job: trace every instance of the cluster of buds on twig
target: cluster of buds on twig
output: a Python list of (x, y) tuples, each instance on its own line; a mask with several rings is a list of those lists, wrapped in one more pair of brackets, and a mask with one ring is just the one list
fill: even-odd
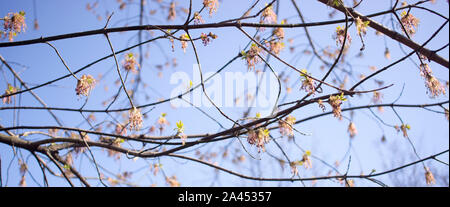
[(204, 24), (204, 21), (202, 17), (199, 12), (195, 12), (194, 15), (194, 24), (196, 25), (200, 24)]
[(207, 46), (211, 41), (211, 37), (213, 39), (217, 39), (218, 37), (218, 36), (210, 32), (209, 34), (201, 33), (201, 37), (200, 35), (203, 44), (205, 45), (203, 46)]

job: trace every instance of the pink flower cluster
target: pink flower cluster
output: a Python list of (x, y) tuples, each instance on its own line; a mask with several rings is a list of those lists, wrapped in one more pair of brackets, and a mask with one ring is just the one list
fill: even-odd
[(8, 13), (8, 15), (3, 18), (4, 24), (3, 22), (4, 31), (0, 31), (0, 36), (8, 37), (9, 41), (13, 41), (13, 38), (18, 34), (16, 33), (24, 32), (26, 27), (25, 18), (25, 12), (22, 11), (18, 13)]
[(82, 78), (78, 80), (77, 85), (75, 90), (77, 95), (89, 96), (91, 90), (94, 88), (96, 81), (91, 75), (84, 75), (81, 77)]

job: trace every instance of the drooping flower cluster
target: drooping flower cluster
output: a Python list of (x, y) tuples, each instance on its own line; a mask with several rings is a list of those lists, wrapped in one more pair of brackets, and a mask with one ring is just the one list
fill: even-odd
[(296, 120), (296, 118), (290, 115), (284, 119), (279, 121), (279, 127), (281, 135), (284, 136), (292, 137), (294, 136), (293, 129), (293, 125), (295, 124)]
[(273, 39), (275, 40), (267, 41), (266, 42), (267, 46), (268, 46), (270, 51), (276, 55), (279, 55), (281, 51), (285, 48), (285, 44), (281, 41), (277, 40)]
[(126, 71), (130, 71), (134, 73), (137, 73), (137, 68), (141, 67), (140, 66), (136, 59), (134, 54), (132, 53), (128, 53), (125, 58), (122, 65), (123, 67)]
[(318, 103), (319, 107), (320, 108), (321, 108), (324, 113), (326, 109), (326, 108), (324, 104), (323, 105), (323, 100), (319, 99), (317, 103)]
[[(285, 48), (285, 45), (283, 41), (285, 37), (285, 33), (283, 28), (279, 27), (273, 30), (272, 36), (270, 40), (266, 40), (265, 42), (270, 51), (276, 55), (279, 55), (281, 51)], [(285, 24), (285, 23), (284, 19), (281, 23), (281, 24)]]
[(25, 12), (23, 11), (18, 12), (20, 13), (8, 13), (8, 15), (3, 18), (4, 23), (3, 24), (3, 30), (5, 31), (0, 31), (0, 37), (5, 36), (3, 37), (8, 37), (9, 41), (12, 42), (14, 37), (17, 36), (18, 33), (25, 32), (26, 27), (25, 18)]
[(329, 100), (329, 104), (331, 105), (333, 109), (333, 113), (336, 118), (342, 119), (341, 111), (342, 113), (341, 107), (342, 103), (347, 100), (344, 96), (343, 92), (341, 95), (334, 96), (330, 96)]
[(175, 175), (171, 177), (166, 177), (166, 181), (168, 185), (169, 184), (170, 187), (180, 187), (180, 184), (177, 179)]
[(208, 8), (209, 9), (209, 13), (211, 17), (213, 13), (217, 12), (218, 6), (219, 8), (219, 4), (218, 0), (204, 0), (203, 3), (204, 7)]
[(428, 167), (425, 167), (425, 176), (427, 185), (432, 185), (436, 183), (435, 179), (432, 173)]
[(169, 11), (168, 20), (171, 21), (175, 20), (177, 15), (176, 10), (176, 4), (175, 2), (171, 2), (169, 7)]
[(264, 23), (269, 24), (277, 23), (277, 16), (275, 12), (273, 11), (273, 7), (271, 6), (267, 6), (269, 7), (265, 8), (261, 15), (261, 18), (260, 23)]
[(308, 150), (303, 154), (302, 159), (302, 160), (298, 162), (298, 165), (302, 166), (302, 165), (306, 168), (304, 169), (308, 169), (312, 168), (312, 162), (310, 158), (311, 154), (311, 151)]
[(357, 33), (361, 36), (366, 35), (367, 31), (367, 30), (368, 25), (369, 27), (370, 21), (363, 21), (361, 18), (357, 17), (356, 20)]
[(81, 79), (78, 80), (76, 89), (75, 90), (77, 95), (89, 96), (91, 90), (95, 87), (96, 81), (93, 77), (92, 75), (82, 75)]
[(386, 47), (384, 54), (385, 58), (388, 60), (392, 59), (391, 58), (391, 54), (390, 51), (388, 47)]
[(184, 52), (185, 54), (186, 52), (186, 50), (188, 46), (188, 42), (190, 41), (190, 38), (188, 34), (184, 34), (180, 36), (182, 47), (182, 48)]
[(298, 162), (292, 162), (290, 163), (291, 171), (291, 172), (293, 176), (297, 176), (299, 172), (297, 166)]
[[(273, 35), (281, 40), (283, 40), (285, 37), (285, 33), (283, 28), (281, 27), (277, 27), (279, 28), (275, 28), (273, 31)], [(284, 19), (281, 23), (281, 24), (285, 24), (285, 23)]]
[(300, 73), (302, 83), (301, 88), (301, 89), (306, 91), (309, 94), (314, 94), (316, 91), (316, 85), (315, 80), (312, 79), (308, 73), (306, 69), (301, 70), (302, 73)]
[(435, 98), (441, 95), (441, 94), (445, 95), (446, 94), (446, 90), (444, 86), (433, 76), (432, 71), (428, 64), (424, 63), (425, 64), (421, 64), (420, 68), (421, 72), (421, 76), (424, 77), (425, 80), (425, 84), (428, 90), (427, 92), (428, 92), (431, 98)]
[(414, 35), (416, 32), (416, 30), (419, 25), (420, 21), (410, 13), (405, 11), (404, 10), (401, 14), (401, 22), (404, 27), (406, 31), (409, 35)]
[(166, 113), (162, 113), (160, 117), (158, 119), (156, 124), (157, 124), (161, 134), (162, 134), (163, 130), (164, 132), (165, 126), (169, 126), (170, 124), (165, 117), (168, 115)]
[(246, 60), (247, 64), (248, 70), (255, 69), (256, 65), (257, 64), (261, 61), (259, 55), (262, 51), (263, 49), (261, 48), (257, 45), (253, 43), (250, 48), (248, 52), (242, 51), (241, 53), (244, 59)]
[(383, 94), (381, 92), (375, 91), (373, 93), (372, 102), (376, 104), (382, 103)]
[[(12, 94), (17, 92), (17, 88), (9, 84), (8, 83), (7, 89), (6, 89), (4, 94), (2, 95), (7, 95)], [(10, 104), (12, 102), (12, 98), (15, 96), (6, 96), (8, 97), (4, 97), (2, 100), (4, 104)]]
[(358, 132), (356, 128), (356, 125), (352, 122), (351, 122), (348, 127), (348, 131), (350, 136), (350, 138), (354, 138), (357, 134)]
[(270, 140), (269, 134), (270, 134), (268, 129), (260, 128), (255, 131), (256, 130), (250, 130), (248, 133), (248, 138), (247, 140), (250, 145), (256, 145), (257, 149), (258, 147), (258, 152), (265, 151), (265, 144), (267, 144)]
[(129, 124), (130, 130), (132, 130), (139, 131), (142, 126), (143, 122), (142, 118), (142, 114), (141, 114), (140, 110), (135, 107), (133, 107), (129, 112)]
[(344, 27), (338, 26), (336, 29), (336, 33), (334, 35), (334, 39), (336, 40), (336, 44), (339, 46), (342, 46), (344, 43), (345, 40), (345, 46), (346, 48), (350, 46), (352, 39), (348, 31), (346, 36), (345, 34), (346, 32), (346, 28)]
[(345, 182), (345, 186), (348, 187), (354, 187), (354, 180), (353, 179), (349, 179)]
[(24, 187), (28, 186), (26, 184), (26, 182), (25, 175), (28, 170), (28, 168), (27, 164), (20, 159), (19, 158), (18, 163), (20, 167), (19, 170), (21, 175), (21, 179), (19, 183), (19, 186)]

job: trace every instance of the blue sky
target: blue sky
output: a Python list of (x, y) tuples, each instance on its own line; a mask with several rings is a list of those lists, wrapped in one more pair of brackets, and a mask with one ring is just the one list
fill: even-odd
[[(0, 15), (23, 10), (27, 13), (27, 31), (17, 37), (17, 41), (102, 28), (105, 24), (105, 12), (115, 11), (109, 26), (114, 27), (138, 24), (139, 4), (133, 3), (120, 12), (116, 1), (99, 1), (99, 6), (95, 11), (103, 17), (100, 22), (92, 12), (86, 11), (86, 5), (95, 1), (65, 1), (44, 0), (37, 1), (36, 8), (40, 29), (36, 31), (32, 28), (34, 16), (33, 1), (0, 1)], [(356, 111), (353, 120), (357, 126), (359, 134), (351, 141), (351, 162), (349, 174), (369, 174), (373, 168), (378, 172), (416, 160), (408, 141), (392, 128), (383, 125), (367, 110)], [(183, 186), (300, 186), (300, 183), (263, 183), (245, 180), (223, 173), (218, 174), (212, 169), (198, 164), (166, 157), (155, 159), (132, 161), (123, 156), (119, 162), (106, 157), (106, 153), (99, 149), (94, 149), (97, 161), (110, 172), (133, 171), (134, 175), (132, 182), (145, 186), (156, 184), (161, 187), (166, 185), (162, 173), (155, 176), (149, 172), (149, 165), (162, 162), (164, 173), (168, 176), (176, 175)], [(175, 43), (175, 52), (171, 52), (171, 44), (167, 39), (148, 44), (149, 57), (142, 66), (142, 76), (149, 87), (140, 90), (136, 103), (140, 105), (156, 101), (161, 98), (169, 98), (171, 90), (178, 86), (169, 84), (171, 74), (178, 71), (187, 72), (192, 78), (192, 67), (196, 62), (191, 45), (184, 54), (179, 43)], [(338, 160), (342, 163), (338, 170), (345, 172), (349, 158), (346, 154), (349, 147), (348, 120), (339, 121), (330, 115), (295, 126), (298, 130), (312, 135), (308, 136), (296, 134), (296, 141), (303, 149), (310, 150), (314, 155), (331, 164)], [(289, 167), (281, 171), (278, 163), (266, 153), (258, 154), (256, 149), (243, 141), (246, 148), (258, 160), (250, 157), (235, 138), (196, 148), (181, 154), (195, 157), (195, 150), (220, 154), (215, 160), (222, 166), (247, 175), (271, 177), (291, 177)], [(46, 43), (0, 49), (0, 53), (15, 69), (26, 83), (32, 86), (57, 78), (68, 73), (54, 52)], [(409, 134), (421, 158), (448, 149), (449, 142), (448, 122), (443, 114), (437, 114), (426, 110), (398, 108), (397, 112), (412, 128)], [(433, 103), (448, 100), (448, 95), (435, 99), (429, 98), (418, 69), (412, 61), (419, 62), (415, 56), (380, 75), (376, 78), (394, 86), (384, 91), (383, 103), (391, 103), (401, 95), (397, 103), (408, 104), (418, 104)], [(376, 36), (374, 30), (370, 29), (365, 37), (366, 47), (363, 58), (355, 58), (361, 45), (354, 26), (349, 29), (354, 40), (346, 58), (353, 66), (343, 65), (339, 67), (353, 72), (356, 78), (361, 74), (370, 75), (369, 66), (383, 67), (404, 56), (398, 43), (386, 37)], [(203, 72), (215, 72), (245, 47), (249, 40), (235, 28), (192, 31), (192, 36), (199, 36), (201, 32), (218, 34), (219, 38), (206, 47), (197, 45)], [(71, 69), (76, 70), (111, 53), (108, 43), (103, 35), (95, 35), (52, 42), (58, 49)], [(220, 127), (213, 121), (194, 108), (173, 109), (167, 102), (153, 109), (143, 123), (145, 127), (154, 124), (161, 113), (166, 113), (171, 126), (166, 129), (164, 135), (170, 135), (178, 119), (184, 122), (187, 134), (212, 133), (219, 131)], [(85, 70), (81, 74), (103, 75), (103, 79), (91, 94), (86, 109), (103, 109), (102, 102), (117, 93), (117, 76), (113, 59), (109, 58)], [(34, 91), (50, 106), (78, 108), (84, 104), (84, 99), (76, 96), (74, 91), (76, 80), (68, 78)], [(305, 68), (316, 77), (322, 77), (324, 72), (320, 70), (321, 62), (316, 58), (310, 63), (312, 56), (301, 54), (308, 47), (303, 28), (286, 29), (287, 39), (292, 38), (297, 46), (295, 53), (290, 53), (288, 47), (279, 55), (297, 68)], [(55, 122), (45, 110), (23, 110), (19, 112), (10, 110), (0, 110), (0, 123), (5, 126), (13, 126), (13, 114), (18, 113), (18, 125), (33, 126), (56, 126)], [(211, 18), (204, 12), (204, 18), (207, 23), (240, 17), (254, 1), (229, 0), (221, 3), (217, 13)], [(8, 186), (16, 186), (20, 179), (17, 161), (10, 146), (0, 144), (0, 152), (3, 183), (8, 176)], [(412, 10), (421, 21), (418, 31), (413, 40), (421, 44), (443, 23), (443, 19), (420, 10)], [(318, 1), (297, 1), (307, 22), (328, 21), (328, 15), (332, 10)], [(311, 35), (319, 48), (336, 47), (332, 35), (337, 25), (310, 28)], [(111, 41), (117, 51), (137, 43), (137, 32), (111, 33)], [(364, 15), (389, 9), (390, 0), (377, 1), (364, 1), (357, 10)], [(286, 138), (280, 138), (276, 129), (273, 135), (292, 160), (300, 160), (303, 153)], [(56, 111), (67, 126), (89, 129), (88, 124), (81, 124), (84, 118), (78, 113)], [(167, 11), (159, 10), (154, 1), (149, 1), (145, 10), (157, 9), (157, 13), (145, 19), (145, 24), (166, 24)], [(302, 177), (327, 175), (329, 168), (313, 158), (313, 169), (298, 168)], [(288, 23), (296, 23), (300, 21), (289, 1), (281, 1), (279, 19), (288, 19)], [(95, 167), (87, 161), (89, 156), (81, 155), (73, 165), (90, 177), (96, 177)], [(448, 167), (432, 161), (426, 161), (434, 173), (446, 177), (447, 183), (438, 179), (437, 186), (448, 185)], [(322, 112), (316, 104), (296, 110), (292, 115), (299, 120)], [(447, 24), (444, 29), (427, 47), (436, 50), (449, 41)], [(411, 178), (421, 185), (425, 184), (423, 167), (419, 165), (398, 172), (399, 177), (417, 171), (419, 176)], [(29, 158), (29, 168), (36, 180), (42, 181), (41, 172), (34, 159), (25, 150), (18, 157)], [(374, 108), (374, 112), (390, 125), (401, 125), (392, 109), (386, 108), (382, 115)], [(423, 5), (448, 17), (448, 2), (438, 0), (436, 4), (427, 3)], [(203, 110), (218, 120), (227, 128), (233, 125), (227, 120), (213, 107), (202, 107)], [(448, 69), (434, 63), (429, 63), (436, 77), (448, 82)], [(353, 97), (343, 107), (366, 105), (370, 104), (371, 96)], [(222, 160), (220, 156), (226, 146), (229, 150), (231, 157), (246, 156), (246, 161), (237, 165), (233, 164), (230, 159)], [(226, 68), (226, 72), (247, 72), (244, 60), (237, 60)], [(234, 119), (239, 119), (247, 108), (225, 107), (221, 109)], [(9, 82), (13, 85), (13, 78), (3, 65), (0, 90), (4, 90)], [(164, 69), (160, 79), (157, 66), (173, 59), (177, 59), (178, 67)], [(29, 93), (21, 95), (21, 105), (26, 106), (40, 106)], [(297, 100), (306, 94), (296, 85), (285, 101)], [(281, 63), (271, 58), (270, 63), (278, 73), (292, 71)], [(122, 93), (113, 108), (130, 107), (126, 96)], [(278, 157), (283, 155), (272, 141), (268, 146), (268, 152)], [(391, 28), (390, 15), (373, 19)], [(368, 90), (378, 87), (372, 80), (362, 85), (361, 90)], [(49, 184), (67, 186), (66, 182), (60, 178), (52, 178)], [(384, 58), (385, 44), (389, 46), (393, 58), (389, 60)], [(318, 186), (340, 186), (332, 181), (319, 181)], [(389, 185), (396, 185), (388, 175), (378, 178)], [(356, 186), (372, 186), (375, 184), (356, 179)], [(179, 14), (179, 18), (169, 24), (183, 24), (185, 15)], [(104, 114), (95, 114), (98, 121), (111, 118)], [(201, 1), (194, 0), (194, 11), (201, 8)], [(448, 48), (438, 54), (448, 59)], [(292, 72), (290, 86), (299, 78)], [(37, 185), (27, 176), (28, 187)], [(439, 158), (448, 163), (448, 153)], [(149, 39), (151, 34), (144, 31), (144, 40)], [(347, 88), (358, 80), (350, 78)], [(386, 143), (379, 142), (384, 133), (387, 139)], [(255, 8), (262, 8), (267, 1), (263, 1)], [(187, 6), (187, 1), (179, 0), (180, 5)], [(337, 13), (334, 18), (341, 19), (344, 15)], [(263, 109), (255, 108), (250, 116)], [(98, 181), (94, 179), (91, 184), (99, 185)], [(255, 29), (245, 29), (250, 33), (254, 33)], [(350, 117), (349, 112), (344, 112), (345, 117)], [(404, 47), (407, 54), (412, 50)], [(270, 29), (262, 35), (268, 36)], [(393, 26), (399, 31), (398, 23)], [(325, 93), (334, 91), (326, 88)], [(283, 89), (282, 98), (287, 93)], [(342, 79), (344, 73), (338, 72)], [(441, 112), (441, 108), (432, 108)], [(7, 168), (12, 159), (11, 168)], [(106, 85), (110, 90), (104, 91)], [(123, 59), (123, 54), (117, 57)]]

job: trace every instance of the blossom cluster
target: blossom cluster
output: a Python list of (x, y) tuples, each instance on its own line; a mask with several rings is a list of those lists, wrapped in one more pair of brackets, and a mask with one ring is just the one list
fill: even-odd
[(140, 110), (135, 107), (133, 107), (129, 112), (129, 124), (130, 130), (134, 130), (133, 129), (137, 131), (142, 127), (143, 122), (142, 118), (142, 114), (141, 114)]
[(25, 32), (26, 27), (25, 18), (25, 12), (23, 11), (18, 12), (20, 13), (10, 13), (2, 19), (4, 21), (3, 26), (3, 30), (5, 31), (0, 31), (0, 37), (8, 37), (9, 41), (12, 42), (14, 37), (18, 35), (17, 34), (21, 32)]
[(171, 21), (175, 20), (177, 16), (176, 9), (176, 2), (171, 2), (169, 8), (169, 15), (167, 19), (170, 21)]
[(162, 113), (160, 117), (159, 117), (157, 121), (157, 125), (160, 131), (161, 134), (164, 131), (165, 127), (165, 126), (169, 126), (170, 124), (165, 117), (168, 115), (166, 113)]
[(188, 34), (184, 34), (180, 36), (182, 47), (182, 48), (184, 52), (185, 54), (186, 52), (186, 50), (188, 46), (188, 43), (190, 40), (191, 39)]
[(123, 61), (122, 66), (126, 71), (130, 71), (134, 73), (137, 73), (137, 68), (141, 67), (140, 66), (136, 59), (134, 54), (132, 53), (128, 53)]
[(293, 125), (295, 124), (296, 120), (296, 118), (290, 115), (284, 119), (279, 121), (279, 127), (281, 135), (284, 136), (292, 137), (294, 136), (293, 129)]
[(338, 26), (334, 35), (334, 39), (336, 40), (336, 43), (338, 46), (342, 46), (344, 43), (345, 40), (345, 46), (346, 48), (349, 47), (352, 41), (352, 39), (350, 35), (347, 31), (345, 27)]
[(352, 122), (351, 122), (348, 127), (348, 131), (350, 136), (350, 138), (354, 138), (357, 134), (358, 132), (356, 128), (356, 125)]
[(342, 119), (341, 111), (342, 113), (341, 107), (342, 103), (348, 99), (344, 98), (344, 94), (343, 93), (340, 95), (334, 96), (330, 96), (329, 100), (329, 104), (331, 105), (333, 109), (333, 113), (336, 118)]
[(259, 56), (263, 49), (254, 43), (253, 43), (250, 48), (248, 52), (242, 51), (241, 54), (246, 61), (248, 69), (248, 70), (255, 69), (256, 66), (261, 60)]
[(218, 0), (204, 0), (203, 3), (204, 7), (208, 8), (209, 9), (209, 13), (211, 17), (213, 13), (217, 12), (218, 6), (219, 8), (219, 4)]
[(261, 15), (261, 18), (260, 23), (264, 23), (269, 24), (276, 23), (277, 21), (277, 16), (275, 12), (273, 11), (273, 7), (271, 6), (267, 6), (263, 11)]
[(89, 96), (90, 92), (94, 87), (96, 83), (96, 81), (93, 77), (92, 75), (82, 75), (81, 79), (78, 80), (77, 85), (75, 90), (77, 95)]
[(257, 149), (258, 147), (258, 152), (265, 151), (265, 144), (267, 144), (270, 140), (270, 134), (268, 129), (260, 128), (256, 130), (250, 130), (248, 133), (248, 138), (247, 140), (250, 145), (256, 145)]
[(306, 91), (309, 94), (314, 94), (316, 91), (316, 84), (315, 80), (311, 78), (306, 69), (302, 69), (300, 75), (302, 77), (301, 80), (302, 82), (301, 89)]
[(428, 64), (424, 63), (420, 65), (421, 76), (424, 77), (425, 80), (425, 84), (428, 90), (428, 92), (431, 97), (431, 98), (435, 98), (441, 95), (441, 94), (445, 95), (446, 94), (446, 90), (444, 86), (433, 76), (432, 71)]
[(414, 35), (416, 32), (416, 30), (419, 25), (420, 21), (410, 13), (405, 11), (404, 10), (401, 14), (401, 22), (404, 27), (406, 31), (409, 35)]
[(358, 35), (363, 36), (361, 35), (366, 35), (367, 31), (367, 30), (368, 25), (369, 27), (370, 21), (363, 21), (361, 18), (357, 17), (356, 19), (356, 23), (357, 31)]

